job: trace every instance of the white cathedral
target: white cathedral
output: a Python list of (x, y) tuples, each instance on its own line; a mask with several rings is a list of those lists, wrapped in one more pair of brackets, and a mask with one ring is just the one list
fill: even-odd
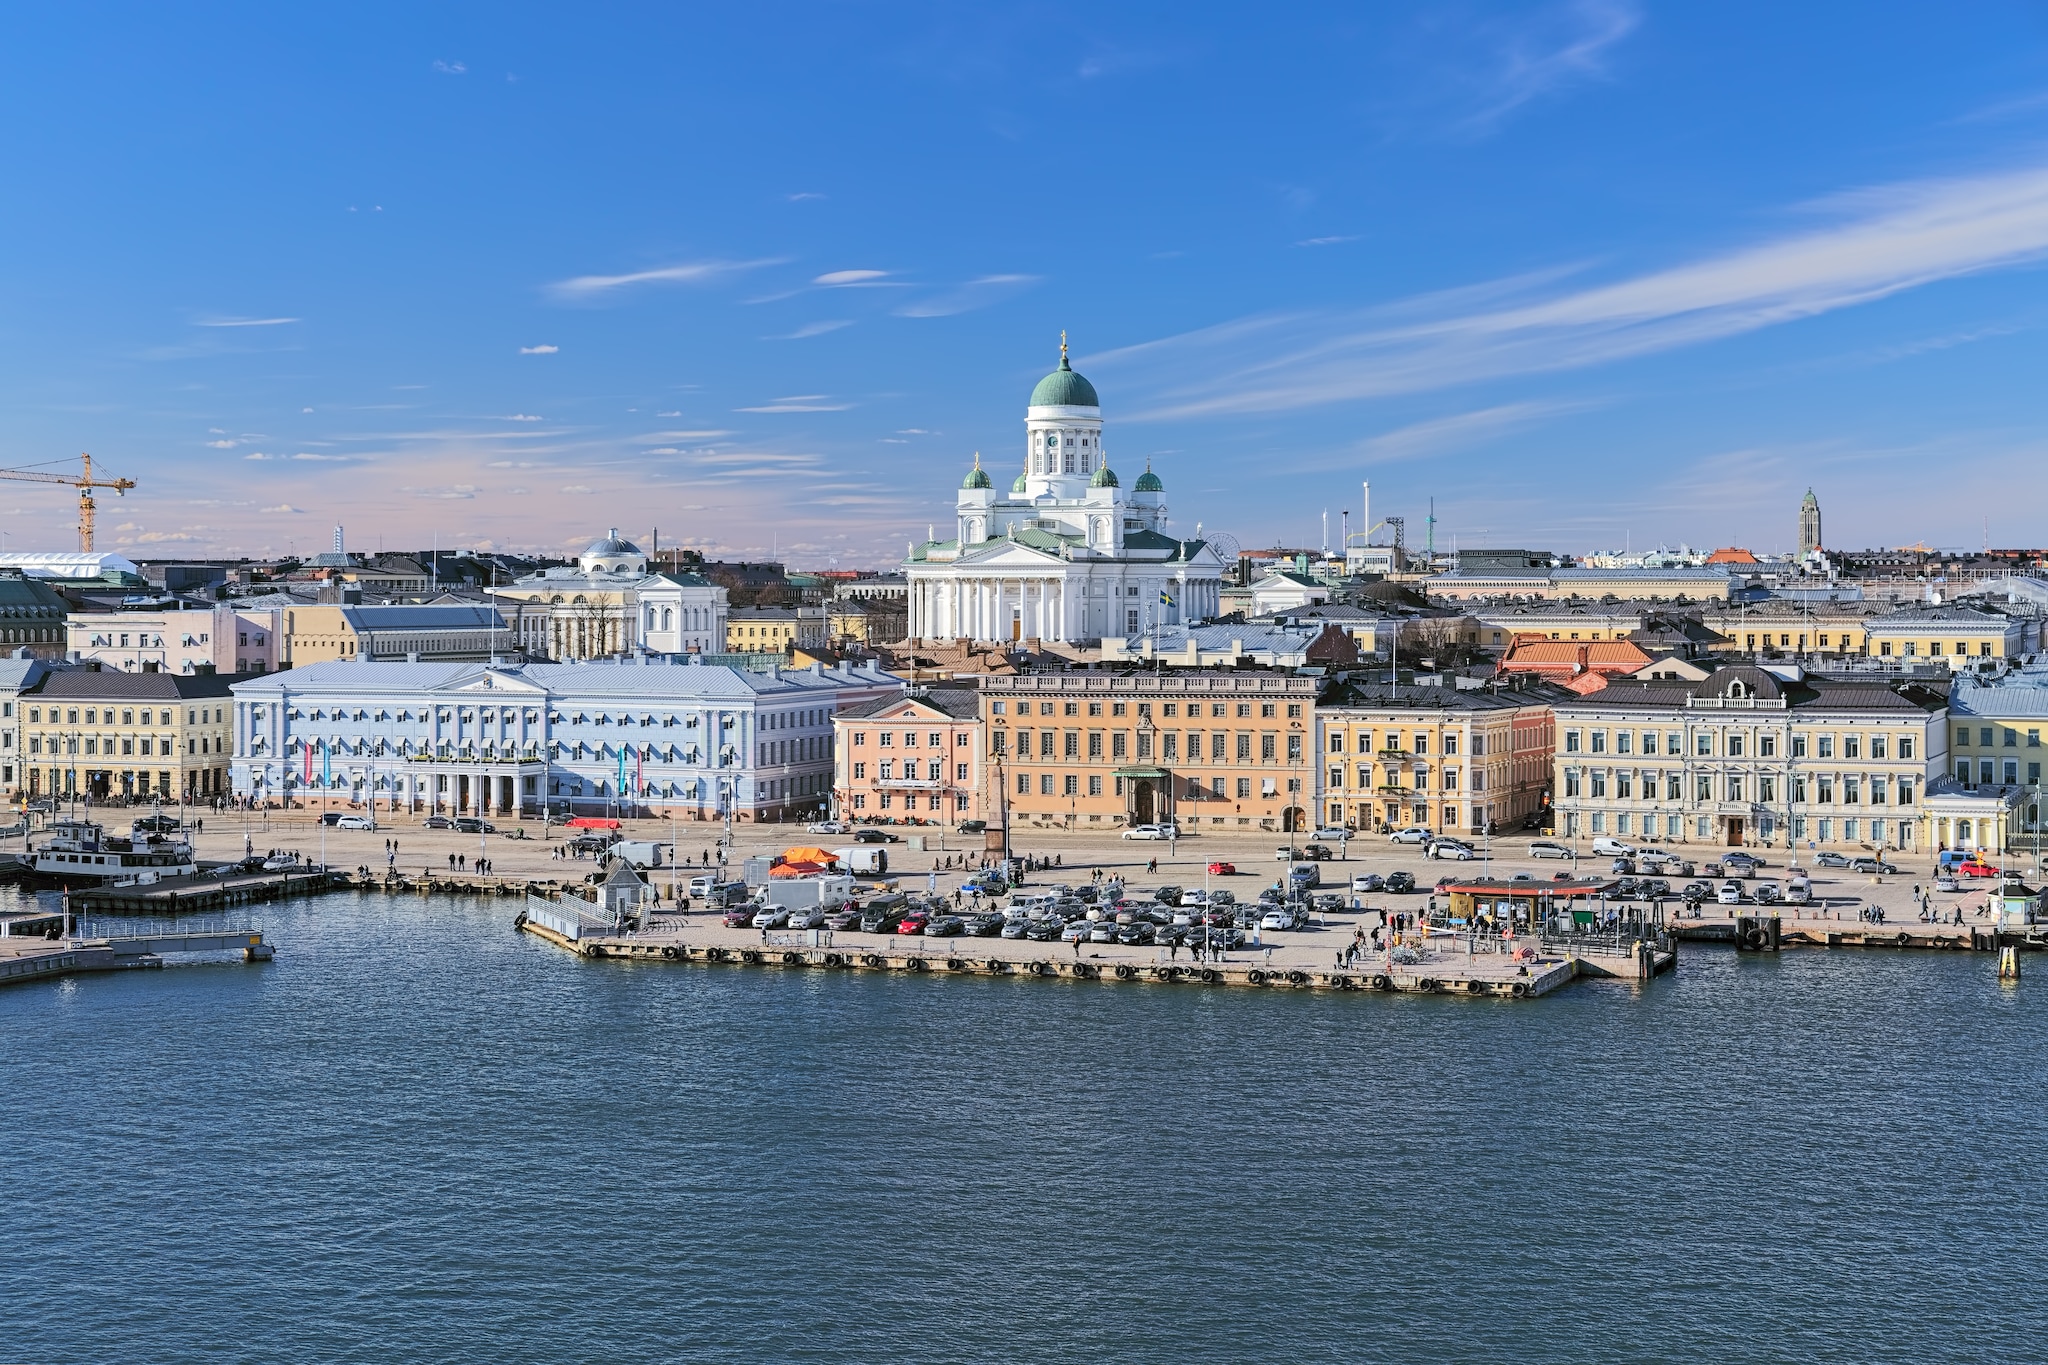
[(1080, 643), (1200, 622), (1219, 615), (1222, 563), (1206, 542), (1169, 536), (1163, 483), (1148, 465), (1127, 494), (1107, 461), (1099, 399), (1092, 383), (1071, 368), (1063, 334), (1060, 365), (1036, 385), (1027, 408), (1025, 464), (1006, 497), (997, 493), (978, 456), (958, 495), (956, 537), (911, 546), (904, 567), (909, 586), (909, 634), (914, 638)]

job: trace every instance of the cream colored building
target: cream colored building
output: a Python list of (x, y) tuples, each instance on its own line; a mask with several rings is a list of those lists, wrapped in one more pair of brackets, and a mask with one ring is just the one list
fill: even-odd
[(1548, 684), (1530, 683), (1520, 688), (1465, 690), (1435, 686), (1392, 685), (1360, 675), (1338, 679), (1325, 689), (1315, 712), (1322, 761), (1320, 801), (1324, 823), (1366, 830), (1420, 826), (1443, 833), (1464, 834), (1512, 826), (1542, 810), (1551, 781), (1554, 740), (1553, 701), (1572, 695)]

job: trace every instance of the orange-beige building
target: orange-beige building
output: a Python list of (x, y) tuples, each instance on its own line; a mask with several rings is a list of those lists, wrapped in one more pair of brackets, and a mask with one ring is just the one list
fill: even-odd
[(1245, 830), (1299, 831), (1312, 822), (1317, 771), (1313, 745), (1317, 678), (1289, 672), (1189, 668), (1158, 671), (1085, 669), (984, 679), (982, 694), (993, 780), (1003, 795), (993, 820), (1004, 817), (1012, 829), (1097, 829), (1175, 821), (1183, 834)]

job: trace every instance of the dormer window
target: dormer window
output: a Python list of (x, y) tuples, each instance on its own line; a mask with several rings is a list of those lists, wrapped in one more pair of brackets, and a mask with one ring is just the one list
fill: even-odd
[(1726, 695), (1731, 698), (1741, 698), (1747, 695), (1745, 684), (1738, 679), (1730, 683)]

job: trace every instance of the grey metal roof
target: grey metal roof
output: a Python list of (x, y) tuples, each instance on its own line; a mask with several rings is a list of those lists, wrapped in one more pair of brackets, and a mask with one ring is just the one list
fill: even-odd
[(494, 606), (467, 603), (438, 603), (423, 605), (355, 605), (342, 607), (344, 619), (357, 630), (408, 631), (505, 629), (505, 622)]

